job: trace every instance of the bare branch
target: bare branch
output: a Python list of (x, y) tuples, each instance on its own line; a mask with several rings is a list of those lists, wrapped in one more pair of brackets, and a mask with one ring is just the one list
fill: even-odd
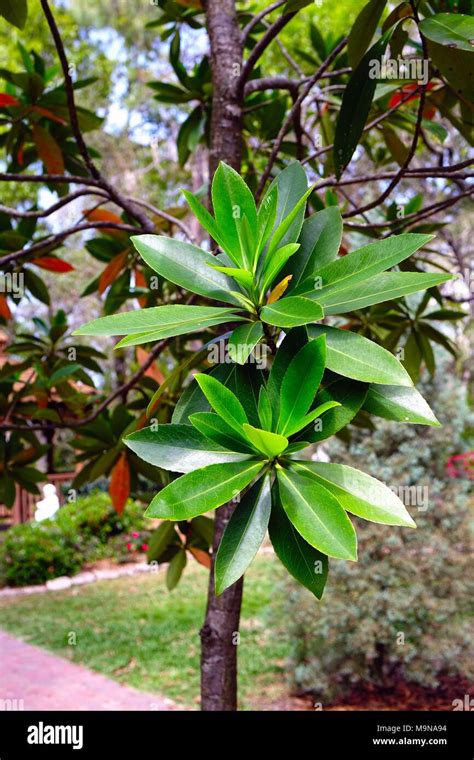
[(35, 218), (37, 219), (49, 216), (78, 198), (85, 196), (98, 196), (102, 197), (106, 200), (108, 200), (108, 196), (101, 190), (83, 189), (70, 194), (62, 198), (57, 202), (46, 209), (26, 211), (21, 211), (17, 209), (1, 205), (0, 206), (0, 212), (15, 218)]
[(278, 0), (278, 1), (269, 6), (265, 8), (254, 16), (242, 30), (242, 43), (245, 41), (255, 26), (257, 26), (264, 17), (280, 7), (286, 3), (286, 0)]
[(238, 84), (239, 90), (243, 91), (245, 84), (250, 77), (253, 70), (257, 62), (267, 48), (279, 33), (293, 18), (297, 12), (292, 12), (280, 16), (267, 30), (252, 50), (249, 55), (242, 69)]

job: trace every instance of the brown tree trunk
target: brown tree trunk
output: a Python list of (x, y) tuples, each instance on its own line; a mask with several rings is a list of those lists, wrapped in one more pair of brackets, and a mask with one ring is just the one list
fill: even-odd
[[(233, 511), (234, 503), (228, 503), (217, 510), (215, 518), (215, 532), (205, 621), (200, 633), (201, 637), (201, 709), (209, 711), (232, 711), (237, 709), (237, 648), (243, 585), (243, 578), (218, 597), (214, 594), (214, 558), (223, 533)], [(213, 78), (213, 103), (209, 160), (209, 176), (211, 180), (220, 160), (224, 161), (236, 169), (240, 170), (242, 139), (242, 106), (237, 86), (242, 60), (242, 50), (234, 0), (207, 0), (205, 6), (210, 43)]]

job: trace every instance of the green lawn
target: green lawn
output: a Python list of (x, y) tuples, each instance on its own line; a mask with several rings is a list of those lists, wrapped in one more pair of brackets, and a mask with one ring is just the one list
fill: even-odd
[[(0, 626), (29, 642), (36, 644), (115, 679), (146, 691), (155, 692), (174, 699), (184, 705), (197, 708), (199, 704), (199, 630), (204, 616), (207, 572), (191, 560), (179, 586), (171, 594), (166, 590), (163, 572), (100, 582), (62, 592), (53, 592), (38, 596), (10, 598), (0, 601)], [(246, 576), (239, 656), (241, 709), (249, 709), (268, 704), (286, 694), (285, 669), (290, 643), (285, 631), (284, 610), (284, 570), (273, 555), (258, 556)], [(76, 634), (77, 644), (73, 647), (67, 642), (71, 631)]]

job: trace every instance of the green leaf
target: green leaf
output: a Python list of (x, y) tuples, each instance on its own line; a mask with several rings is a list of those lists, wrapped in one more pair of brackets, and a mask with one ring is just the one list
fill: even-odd
[(290, 520), (298, 531), (309, 544), (329, 556), (344, 559), (357, 560), (357, 538), (353, 527), (346, 513), (335, 497), (324, 487), (309, 478), (284, 469), (280, 467), (277, 472), (280, 498), (284, 509)]
[(238, 303), (237, 299), (229, 293), (234, 287), (233, 281), (224, 274), (213, 269), (211, 265), (216, 263), (215, 256), (193, 245), (168, 237), (146, 234), (130, 238), (137, 250), (148, 265), (165, 279), (192, 292), (215, 300), (233, 303)]
[(175, 529), (174, 523), (170, 521), (163, 521), (152, 534), (149, 543), (149, 547), (147, 553), (147, 558), (148, 562), (159, 561), (160, 557), (170, 544), (177, 536)]
[(260, 389), (258, 403), (258, 415), (260, 423), (263, 429), (270, 430), (272, 429), (272, 419), (273, 415), (269, 395), (265, 387), (262, 385)]
[(339, 180), (343, 170), (349, 163), (358, 144), (367, 120), (376, 87), (376, 79), (369, 76), (374, 61), (381, 60), (393, 30), (388, 30), (368, 51), (352, 74), (345, 90), (336, 126), (335, 132), (333, 153), (336, 176)]
[(245, 495), (235, 509), (222, 537), (218, 550), (215, 564), (216, 594), (220, 595), (224, 590), (234, 583), (244, 574), (257, 552), (265, 536), (270, 516), (271, 507), (270, 480), (268, 475), (255, 484)]
[(174, 555), (169, 564), (166, 575), (166, 585), (169, 591), (172, 591), (178, 584), (187, 562), (186, 551), (182, 548)]
[(243, 429), (247, 437), (255, 447), (259, 451), (267, 457), (272, 458), (279, 456), (287, 447), (288, 443), (288, 439), (282, 435), (257, 428), (245, 423)]
[(249, 422), (244, 409), (238, 399), (231, 391), (210, 375), (201, 374), (197, 374), (195, 378), (214, 411), (226, 422), (228, 426), (242, 434), (242, 425)]
[(410, 527), (417, 527), (402, 502), (395, 493), (382, 482), (352, 467), (333, 463), (303, 461), (305, 462), (295, 462), (289, 465), (298, 472), (314, 479), (331, 492), (345, 510), (364, 519), (383, 524)]
[(264, 295), (280, 271), (289, 259), (299, 248), (299, 244), (293, 243), (284, 246), (273, 252), (271, 255), (267, 254), (263, 270), (261, 276), (261, 282), (260, 291), (261, 295)]
[(338, 206), (331, 206), (316, 213), (306, 219), (302, 227), (299, 239), (300, 247), (298, 254), (287, 267), (284, 271), (284, 275), (293, 274), (293, 278), (290, 284), (290, 291), (294, 289), (298, 284), (310, 278), (314, 279), (314, 272), (336, 259), (341, 243), (343, 228), (342, 219)]
[(440, 13), (424, 19), (419, 24), (420, 31), (428, 41), (428, 49), (430, 57), (435, 65), (455, 89), (456, 93), (468, 101), (472, 101), (474, 97), (474, 61), (473, 57), (474, 47), (474, 20), (472, 16), (456, 13)]
[(243, 432), (239, 433), (228, 425), (219, 415), (211, 412), (196, 412), (189, 416), (190, 423), (203, 435), (209, 438), (228, 450), (240, 452), (255, 455), (255, 451), (250, 445)]
[(243, 461), (249, 457), (241, 453), (232, 453), (210, 439), (205, 437), (192, 427), (188, 425), (163, 424), (158, 426), (157, 431), (149, 427), (135, 432), (125, 438), (123, 443), (142, 459), (149, 463), (167, 470), (184, 473), (213, 464), (234, 461)]
[(242, 365), (244, 364), (263, 335), (263, 327), (261, 322), (251, 322), (237, 327), (233, 332), (228, 343), (228, 353), (232, 361)]
[(300, 327), (291, 330), (287, 333), (278, 349), (273, 361), (267, 383), (267, 390), (272, 408), (274, 421), (278, 419), (279, 409), (280, 390), (283, 378), (290, 363), (299, 350), (308, 342), (308, 336), (306, 328)]
[(316, 396), (315, 403), (317, 405), (330, 401), (338, 401), (342, 406), (327, 411), (321, 426), (303, 430), (296, 438), (314, 443), (327, 439), (345, 427), (355, 416), (363, 404), (367, 394), (367, 385), (345, 379), (341, 379), (332, 383)]
[(340, 402), (329, 400), (319, 405), (313, 410), (307, 414), (298, 422), (291, 426), (291, 428), (287, 431), (287, 435), (291, 436), (305, 428), (311, 423), (320, 418), (325, 412), (337, 407), (341, 406)]
[(290, 363), (286, 371), (281, 385), (279, 406), (280, 412), (277, 427), (279, 433), (284, 434), (298, 425), (310, 408), (319, 387), (325, 367), (326, 355), (325, 336), (312, 340), (302, 347)]
[(285, 237), (290, 229), (293, 239), (291, 242), (297, 242), (303, 222), (307, 199), (312, 192), (314, 188), (310, 186), (291, 210), (283, 219), (274, 231), (271, 237), (270, 244), (268, 249), (267, 256), (271, 257), (272, 253), (278, 248), (284, 238), (287, 245)]
[(364, 382), (408, 386), (413, 384), (410, 377), (403, 366), (395, 356), (382, 347), (370, 340), (356, 333), (324, 325), (315, 325), (308, 328), (309, 335), (313, 338), (322, 335), (326, 335), (326, 346), (327, 352), (326, 367), (340, 375)]
[(423, 397), (415, 388), (402, 387), (395, 385), (378, 385), (370, 387), (363, 408), (369, 413), (385, 419), (415, 424), (421, 424), (433, 426), (440, 426), (439, 422)]
[(305, 541), (289, 520), (280, 502), (276, 483), (272, 491), (272, 508), (269, 526), (269, 534), (276, 554), (282, 563), (296, 580), (304, 586), (319, 599), (322, 597), (328, 574), (328, 558)]
[(252, 461), (244, 462), (211, 465), (186, 474), (169, 484), (155, 496), (145, 513), (145, 517), (156, 517), (164, 519), (179, 520), (188, 519), (216, 508), (236, 497), (258, 474), (264, 465), (263, 461)]
[(9, 23), (20, 29), (24, 28), (27, 18), (28, 9), (27, 4), (27, 0), (0, 0), (0, 15), (4, 17)]
[[(277, 208), (274, 229), (277, 229), (285, 217), (289, 215), (300, 199), (307, 192), (307, 179), (305, 171), (299, 162), (294, 162), (281, 171), (272, 182), (267, 190), (261, 204), (266, 203), (266, 200), (273, 192), (276, 186), (278, 191)], [(294, 220), (280, 242), (281, 247), (289, 243), (293, 243), (297, 241), (299, 233), (304, 217), (304, 208), (300, 208), (299, 213)]]
[(183, 305), (165, 305), (106, 316), (92, 321), (75, 331), (73, 335), (123, 335), (151, 333), (167, 337), (186, 333), (203, 327), (228, 321), (231, 314), (234, 321), (234, 310), (228, 307), (214, 307)]
[(289, 296), (269, 305), (264, 306), (260, 312), (260, 316), (263, 321), (275, 326), (284, 327), (295, 327), (321, 320), (324, 316), (324, 312), (319, 303), (301, 296)]
[(256, 253), (258, 257), (263, 249), (274, 227), (277, 213), (278, 195), (278, 184), (273, 184), (271, 192), (267, 193), (261, 201), (257, 214), (257, 224), (258, 228), (257, 243), (257, 249)]
[[(258, 400), (261, 387), (263, 383), (263, 373), (260, 368), (261, 364), (248, 363), (242, 366), (236, 364), (234, 375), (231, 379), (229, 385), (245, 409), (249, 423), (255, 426), (259, 426), (258, 407)], [(265, 353), (261, 360), (265, 360)]]
[(253, 257), (254, 250), (247, 250), (243, 243), (242, 230), (242, 221), (246, 218), (252, 232), (251, 242), (254, 246), (253, 231), (257, 230), (257, 213), (254, 199), (250, 190), (244, 181), (236, 171), (222, 161), (214, 175), (212, 186), (212, 200), (216, 222), (220, 229), (220, 233), (225, 241), (226, 249), (239, 263), (245, 267), (251, 264)]
[(403, 272), (384, 272), (373, 277), (362, 283), (330, 292), (326, 295), (317, 294), (326, 315), (340, 314), (383, 302), (396, 299), (415, 292), (425, 290), (452, 279), (452, 275), (443, 275), (435, 273)]
[[(220, 247), (225, 251), (225, 244), (218, 225), (205, 206), (200, 203), (197, 197), (187, 190), (182, 190), (192, 211), (202, 226), (211, 236)], [(233, 259), (234, 263), (238, 263), (238, 259)], [(230, 252), (227, 253), (231, 256)]]
[(433, 239), (433, 235), (406, 233), (408, 234), (396, 235), (370, 244), (334, 261), (321, 269), (316, 273), (317, 279), (315, 296), (319, 301), (321, 296), (350, 287), (367, 280), (375, 275), (385, 271), (411, 256), (413, 253)]
[(217, 271), (221, 272), (231, 277), (242, 286), (249, 291), (252, 288), (254, 280), (252, 274), (247, 270), (235, 267), (222, 266), (214, 264), (212, 264), (213, 269)]
[(371, 42), (386, 4), (386, 0), (370, 0), (363, 8), (357, 17), (352, 27), (348, 40), (348, 58), (350, 66), (354, 69), (359, 63)]

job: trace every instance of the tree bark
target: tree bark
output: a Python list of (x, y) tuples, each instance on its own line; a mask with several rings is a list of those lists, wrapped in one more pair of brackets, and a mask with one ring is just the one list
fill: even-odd
[[(206, 0), (205, 7), (211, 52), (213, 95), (210, 148), (209, 155), (209, 175), (210, 181), (220, 161), (224, 161), (238, 171), (241, 163), (242, 143), (242, 104), (238, 89), (238, 82), (242, 61), (242, 47), (234, 0)], [(211, 567), (205, 621), (200, 633), (201, 639), (201, 709), (208, 711), (233, 711), (237, 709), (237, 648), (243, 585), (243, 577), (216, 598), (214, 584), (214, 560), (221, 538), (235, 505), (231, 502), (216, 510), (212, 563)]]

